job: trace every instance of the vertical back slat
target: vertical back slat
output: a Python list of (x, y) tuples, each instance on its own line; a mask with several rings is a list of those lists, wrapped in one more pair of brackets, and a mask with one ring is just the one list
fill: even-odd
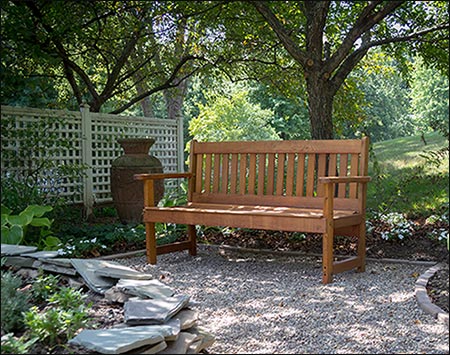
[[(340, 154), (339, 169), (339, 176), (347, 176), (348, 166), (348, 155), (346, 154)], [(338, 184), (338, 197), (345, 198), (346, 194), (346, 184), (344, 183), (340, 183), (342, 184)]]
[(221, 160), (221, 154), (214, 154), (214, 158), (213, 177), (213, 183), (212, 190), (215, 194), (216, 193), (219, 191), (219, 186), (221, 179), (220, 180)]
[(257, 194), (259, 195), (263, 195), (264, 193), (265, 177), (265, 173), (266, 155), (264, 154), (259, 154), (258, 157), (258, 183)]
[(229, 155), (227, 154), (223, 154), (222, 159), (222, 174), (221, 193), (226, 193), (228, 192), (228, 188), (229, 168)]
[(256, 185), (255, 187), (256, 179), (256, 154), (250, 154), (249, 157), (249, 169), (248, 188), (248, 194), (255, 194)]
[(273, 154), (268, 154), (268, 158), (267, 181), (267, 190), (266, 194), (269, 195), (273, 195), (274, 191), (274, 187), (275, 167), (275, 155)]
[(204, 188), (206, 193), (211, 192), (211, 185), (212, 165), (212, 154), (206, 154), (205, 167), (205, 183)]
[(284, 167), (285, 163), (285, 154), (283, 153), (279, 153), (278, 155), (277, 168), (276, 189), (275, 195), (283, 195), (283, 188), (285, 171)]
[(237, 189), (237, 183), (238, 175), (237, 177), (238, 167), (238, 154), (232, 154), (231, 157), (231, 167), (230, 186), (230, 192), (231, 194), (235, 194)]
[(319, 154), (318, 160), (317, 179), (317, 196), (323, 196), (324, 194), (324, 185), (319, 183), (318, 181), (318, 177), (322, 177), (325, 176), (326, 170), (326, 165), (327, 155), (325, 154)]
[(295, 167), (295, 154), (290, 152), (287, 156), (288, 160), (287, 163), (286, 184), (286, 195), (288, 196), (292, 196), (293, 194), (294, 187)]
[(196, 192), (200, 192), (202, 191), (203, 173), (203, 154), (196, 154), (196, 183), (195, 190)]
[(314, 187), (315, 159), (316, 154), (308, 154), (307, 157), (307, 177), (306, 192), (306, 196), (309, 197), (313, 197)]
[(303, 196), (304, 183), (305, 169), (305, 156), (302, 152), (302, 154), (298, 154), (297, 168), (296, 183), (296, 196)]
[(247, 166), (247, 154), (240, 154), (239, 179), (239, 195), (240, 193), (242, 195), (246, 193), (246, 186)]
[[(353, 154), (352, 153), (351, 158), (350, 175), (355, 176), (359, 175), (358, 174), (359, 168), (358, 169), (359, 158), (359, 154)], [(356, 198), (357, 196), (357, 184), (355, 183), (350, 183), (349, 192), (349, 198)]]

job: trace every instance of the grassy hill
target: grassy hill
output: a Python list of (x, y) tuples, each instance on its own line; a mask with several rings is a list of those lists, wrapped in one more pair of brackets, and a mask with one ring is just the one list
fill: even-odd
[(448, 142), (442, 135), (435, 133), (425, 135), (425, 143), (420, 136), (398, 138), (381, 142), (374, 143), (369, 161), (369, 175), (373, 177), (368, 189), (368, 199), (367, 203), (368, 211), (401, 212), (411, 218), (422, 217), (427, 217), (443, 208), (448, 208), (449, 194), (449, 161), (448, 154), (444, 157), (434, 155), (430, 153), (448, 146)]

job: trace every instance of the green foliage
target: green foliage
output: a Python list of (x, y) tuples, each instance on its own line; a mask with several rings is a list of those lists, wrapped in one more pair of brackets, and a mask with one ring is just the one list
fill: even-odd
[(33, 283), (32, 286), (33, 299), (37, 302), (42, 302), (46, 300), (58, 290), (58, 285), (60, 281), (60, 277), (57, 275), (53, 275), (49, 274), (47, 275), (41, 272)]
[(41, 310), (36, 306), (31, 307), (30, 310), (24, 313), (24, 321), (29, 330), (30, 336), (39, 338), (39, 341), (54, 347), (73, 338), (78, 330), (88, 325), (88, 315), (87, 310), (93, 304), (85, 304), (86, 295), (82, 294), (80, 290), (74, 290), (68, 287), (61, 287), (53, 290), (51, 295), (46, 299), (49, 303), (45, 308)]
[(209, 99), (207, 105), (199, 105), (200, 111), (199, 116), (191, 120), (189, 130), (194, 139), (201, 141), (259, 140), (274, 140), (279, 138), (275, 131), (270, 125), (273, 114), (271, 111), (261, 109), (260, 105), (251, 104), (249, 100), (249, 93), (238, 86), (232, 86), (227, 93), (225, 92), (219, 95), (215, 95)]
[(410, 96), (411, 100), (411, 110), (415, 121), (421, 124), (421, 129), (425, 131), (433, 130), (439, 132), (449, 140), (449, 82), (447, 77), (441, 74), (435, 69), (426, 67), (422, 59), (416, 58), (412, 75)]
[(446, 140), (438, 134), (425, 134), (426, 147), (419, 136), (400, 138), (373, 144), (373, 154), (369, 160), (369, 174), (374, 179), (368, 186), (368, 210), (382, 213), (397, 212), (404, 213), (408, 218), (421, 217), (427, 217), (439, 210), (444, 203), (448, 201), (448, 165), (448, 156), (440, 161), (439, 167), (430, 163), (421, 156), (424, 150), (437, 150), (446, 145)]
[[(52, 210), (52, 206), (47, 206), (31, 205), (17, 215), (11, 215), (11, 210), (3, 205), (1, 207), (1, 242), (7, 244), (20, 244), (24, 242), (29, 244), (35, 242), (39, 246), (43, 246), (45, 250), (55, 249), (59, 245), (59, 240), (53, 236), (50, 229), (53, 221), (42, 215)], [(37, 241), (32, 240), (32, 236), (28, 233), (29, 227), (36, 227), (39, 231), (39, 236)]]
[(32, 347), (38, 340), (38, 338), (33, 338), (29, 340), (26, 336), (19, 337), (15, 337), (13, 333), (9, 333), (1, 336), (1, 354), (29, 354)]
[[(13, 332), (21, 330), (24, 328), (24, 323), (22, 313), (30, 308), (30, 291), (19, 290), (22, 284), (21, 279), (8, 271), (1, 271), (1, 330), (7, 332)], [(2, 349), (3, 347), (3, 336), (2, 338)]]

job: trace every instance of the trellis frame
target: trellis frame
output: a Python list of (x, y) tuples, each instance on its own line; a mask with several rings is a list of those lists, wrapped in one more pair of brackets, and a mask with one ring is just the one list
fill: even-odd
[(65, 151), (62, 156), (47, 156), (59, 165), (64, 164), (78, 164), (87, 166), (85, 177), (81, 184), (81, 193), (76, 192), (80, 187), (77, 182), (70, 181), (61, 186), (65, 191), (61, 195), (67, 197), (72, 195), (74, 202), (83, 203), (86, 214), (90, 215), (95, 204), (107, 203), (112, 201), (110, 189), (110, 169), (112, 161), (123, 153), (116, 139), (126, 137), (151, 137), (156, 140), (149, 153), (161, 160), (165, 173), (178, 172), (184, 172), (184, 157), (183, 122), (181, 118), (176, 120), (131, 116), (116, 115), (90, 112), (88, 104), (82, 104), (79, 112), (64, 110), (55, 110), (1, 106), (2, 140), (1, 174), (4, 178), (8, 173), (26, 168), (12, 168), (9, 161), (4, 158), (4, 151), (17, 149), (21, 142), (9, 140), (6, 131), (10, 129), (18, 130), (27, 128), (45, 118), (51, 122), (49, 129), (63, 139), (69, 139), (72, 145), (72, 149)]

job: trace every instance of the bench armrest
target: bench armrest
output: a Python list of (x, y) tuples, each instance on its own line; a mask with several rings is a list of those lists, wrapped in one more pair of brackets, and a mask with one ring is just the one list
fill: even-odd
[(134, 177), (135, 180), (153, 180), (173, 178), (190, 178), (194, 175), (191, 173), (153, 173), (151, 174), (135, 174)]
[(332, 183), (366, 183), (370, 181), (372, 177), (368, 176), (345, 176), (341, 177), (319, 177), (319, 183), (325, 183), (323, 184)]

